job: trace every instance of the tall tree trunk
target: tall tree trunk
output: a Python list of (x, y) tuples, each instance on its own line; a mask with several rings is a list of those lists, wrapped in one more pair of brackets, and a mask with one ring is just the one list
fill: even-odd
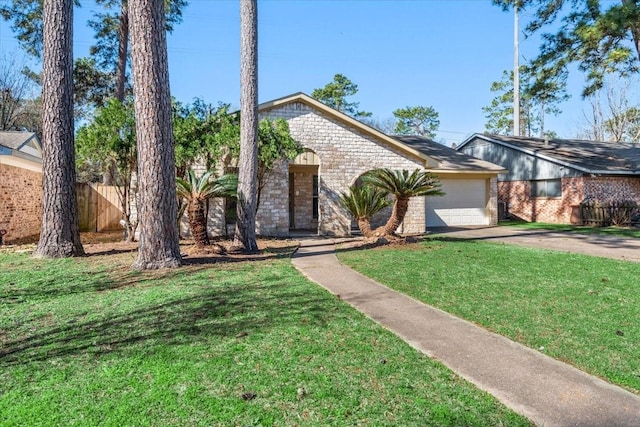
[(43, 89), (42, 94), (43, 108), (42, 112), (43, 130), (43, 211), (40, 238), (35, 254), (44, 257), (64, 257), (85, 255), (80, 240), (77, 201), (75, 186), (76, 177), (75, 168), (73, 114), (73, 62), (72, 39), (73, 0), (45, 0), (43, 6)]
[[(118, 53), (116, 66), (114, 98), (123, 103), (125, 96), (127, 59), (128, 49), (129, 28), (128, 9), (128, 4), (127, 0), (121, 0), (121, 9), (117, 33), (118, 41)], [(103, 176), (103, 184), (108, 185), (114, 185), (113, 183), (117, 181), (116, 175), (118, 174), (117, 168), (115, 161), (111, 160), (108, 166), (109, 171)], [(124, 240), (129, 241), (133, 241), (134, 237), (130, 235), (128, 225), (125, 227)]]
[[(631, 26), (632, 40), (634, 46), (639, 60), (640, 60), (640, 22), (636, 22), (636, 24)], [(622, 0), (623, 5), (628, 5), (636, 8), (640, 7), (638, 4), (638, 0)]]
[[(128, 49), (129, 28), (128, 9), (128, 4), (127, 0), (121, 0), (121, 9), (117, 33), (118, 41), (118, 53), (116, 67), (114, 97), (119, 101), (123, 103), (125, 96), (127, 59)], [(103, 175), (103, 185), (114, 185), (118, 180), (118, 172), (116, 164), (114, 160), (108, 160), (108, 172)], [(131, 229), (130, 216), (127, 212), (127, 205), (122, 202), (121, 206), (124, 216), (124, 231), (123, 240), (130, 242), (134, 240), (134, 235), (131, 234)], [(129, 178), (124, 180), (130, 182)]]
[(120, 20), (118, 30), (118, 56), (116, 68), (116, 77), (115, 98), (121, 102), (124, 101), (125, 94), (126, 78), (127, 55), (128, 51), (129, 29), (129, 25), (128, 0), (121, 0), (121, 7)]
[(154, 269), (179, 266), (181, 262), (177, 222), (177, 204), (169, 82), (164, 7), (164, 0), (130, 0), (130, 23), (136, 123), (136, 130), (138, 149), (138, 209), (140, 229), (140, 235), (138, 255), (132, 267), (140, 269)]
[(257, 5), (257, 0), (240, 0), (241, 48), (241, 95), (240, 99), (241, 109), (240, 126), (241, 130), (237, 200), (237, 219), (233, 247), (242, 248), (245, 253), (254, 253), (258, 251), (255, 227), (257, 198), (258, 113), (257, 108), (258, 82)]

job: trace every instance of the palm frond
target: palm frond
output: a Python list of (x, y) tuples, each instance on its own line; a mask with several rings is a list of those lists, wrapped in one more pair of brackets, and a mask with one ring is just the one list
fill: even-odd
[(406, 198), (429, 195), (431, 196), (444, 195), (441, 189), (441, 184), (437, 175), (431, 173), (423, 170), (417, 169), (411, 172), (407, 170), (393, 170), (386, 168), (381, 168), (370, 171), (363, 175), (363, 181), (368, 184), (386, 191), (394, 195), (399, 198)]
[(204, 200), (209, 198), (222, 197), (228, 197), (235, 196), (237, 189), (237, 175), (233, 174), (227, 174), (217, 178), (211, 179), (214, 175), (213, 171), (208, 171), (198, 178), (193, 170), (189, 170), (186, 179), (178, 177), (176, 179), (177, 196), (190, 200)]
[(340, 201), (344, 207), (348, 210), (355, 219), (370, 218), (377, 213), (392, 203), (387, 197), (389, 193), (387, 191), (368, 185), (361, 186), (351, 186), (348, 193), (341, 192), (340, 197)]

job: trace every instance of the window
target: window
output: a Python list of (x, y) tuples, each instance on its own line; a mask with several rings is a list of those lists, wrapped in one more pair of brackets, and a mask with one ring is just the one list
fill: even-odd
[(531, 197), (536, 198), (554, 198), (561, 197), (562, 195), (561, 179), (552, 179), (548, 180), (531, 181)]
[(318, 175), (313, 175), (313, 179), (312, 208), (312, 218), (315, 220), (319, 219), (318, 218), (318, 192), (319, 182)]

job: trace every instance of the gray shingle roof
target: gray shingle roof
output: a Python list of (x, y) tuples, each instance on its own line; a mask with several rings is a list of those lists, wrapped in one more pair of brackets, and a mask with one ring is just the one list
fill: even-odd
[(505, 172), (504, 168), (489, 162), (478, 159), (424, 137), (414, 136), (394, 135), (393, 138), (433, 158), (439, 162), (438, 170), (465, 171), (470, 171), (485, 172), (489, 171), (496, 172)]
[(616, 174), (635, 174), (640, 173), (640, 147), (634, 144), (566, 139), (551, 139), (546, 142), (541, 138), (505, 136), (501, 135), (490, 135), (476, 134), (463, 143), (461, 147), (476, 137), (507, 146), (514, 149), (549, 159), (588, 173), (599, 174), (611, 173)]
[(18, 149), (31, 139), (35, 134), (32, 132), (8, 131), (0, 131), (0, 145), (1, 145), (10, 149)]

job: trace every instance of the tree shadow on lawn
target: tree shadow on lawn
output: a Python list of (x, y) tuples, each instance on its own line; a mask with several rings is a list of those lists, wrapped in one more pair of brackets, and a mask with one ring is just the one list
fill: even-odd
[(4, 338), (0, 352), (0, 366), (9, 366), (34, 361), (44, 361), (55, 358), (87, 354), (97, 356), (144, 345), (150, 350), (155, 346), (161, 347), (202, 342), (212, 336), (231, 338), (239, 338), (278, 326), (289, 324), (324, 325), (331, 314), (327, 309), (327, 297), (305, 291), (304, 287), (292, 285), (284, 278), (277, 275), (258, 275), (253, 281), (239, 284), (210, 286), (196, 285), (200, 289), (196, 294), (177, 298), (167, 298), (161, 302), (126, 312), (109, 315), (89, 320), (77, 316), (48, 328), (39, 323), (38, 319), (29, 319), (29, 325), (18, 325), (26, 334), (13, 340)]
[[(267, 261), (290, 257), (298, 247), (297, 243), (293, 245), (285, 245), (278, 247), (267, 247), (258, 254), (252, 255), (238, 255), (194, 254), (184, 256), (181, 267), (174, 269), (166, 269), (151, 271), (141, 271), (130, 269), (138, 249), (110, 250), (92, 253), (87, 257), (67, 259), (70, 262), (87, 263), (87, 268), (75, 271), (70, 275), (68, 268), (55, 264), (56, 260), (29, 260), (29, 270), (34, 271), (46, 269), (46, 277), (30, 278), (26, 275), (0, 284), (0, 304), (4, 305), (21, 304), (28, 300), (45, 300), (56, 297), (84, 293), (109, 291), (132, 286), (144, 286), (151, 282), (162, 279), (171, 280), (186, 274), (192, 274), (206, 271), (221, 264), (240, 264), (244, 262)], [(3, 273), (11, 273), (9, 266)]]
[[(0, 295), (0, 304), (6, 305), (19, 304), (29, 301), (48, 300), (54, 298), (86, 293), (109, 291), (134, 286), (144, 286), (151, 282), (164, 279), (172, 279), (186, 272), (180, 269), (143, 272), (132, 270), (120, 259), (111, 259), (110, 262), (98, 263), (81, 270), (69, 271), (69, 269), (44, 262), (35, 262), (30, 266), (32, 271), (46, 269), (38, 278), (31, 278), (27, 276), (20, 277), (12, 282), (0, 284), (2, 291)], [(207, 266), (203, 264), (199, 268), (190, 267), (188, 273), (194, 273), (206, 270)], [(43, 278), (42, 274), (47, 274)]]

